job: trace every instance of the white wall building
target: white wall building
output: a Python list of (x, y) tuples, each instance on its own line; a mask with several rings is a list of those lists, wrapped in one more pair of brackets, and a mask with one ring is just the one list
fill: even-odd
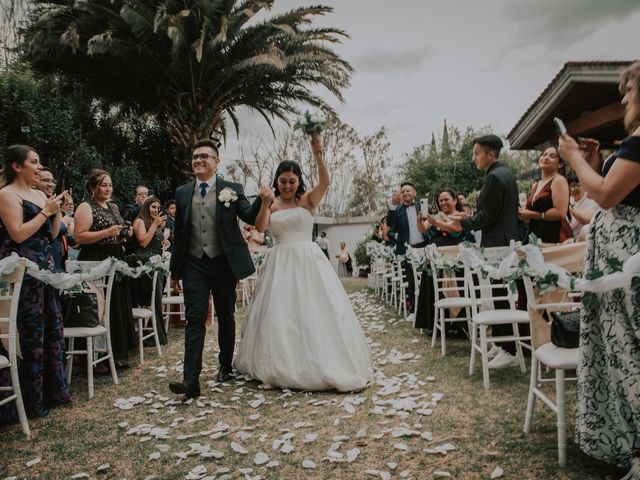
[(347, 249), (353, 259), (354, 275), (357, 275), (358, 269), (353, 253), (357, 244), (367, 232), (370, 232), (374, 224), (378, 222), (381, 218), (368, 216), (350, 217), (323, 217), (317, 216), (313, 218), (317, 226), (318, 235), (324, 231), (329, 242), (329, 252), (331, 264), (337, 272), (338, 264), (337, 256), (339, 251), (339, 243), (342, 241), (346, 243)]

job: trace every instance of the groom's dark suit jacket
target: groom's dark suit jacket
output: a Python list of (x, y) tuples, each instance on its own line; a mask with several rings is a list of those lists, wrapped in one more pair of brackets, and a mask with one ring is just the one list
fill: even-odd
[(508, 246), (511, 240), (518, 240), (518, 190), (516, 180), (509, 168), (497, 161), (487, 169), (485, 181), (479, 196), (477, 204), (477, 213), (472, 217), (462, 219), (460, 223), (464, 231), (477, 230), (482, 230), (481, 246), (488, 247)]
[[(241, 231), (236, 216), (246, 223), (253, 225), (261, 204), (259, 197), (252, 205), (247, 199), (240, 184), (229, 182), (216, 176), (216, 214), (217, 236), (234, 275), (239, 280), (252, 274), (255, 270), (248, 248)], [(184, 258), (187, 253), (191, 228), (191, 217), (192, 197), (196, 183), (195, 179), (179, 187), (176, 191), (176, 212), (174, 226), (174, 250), (171, 258), (170, 267), (172, 279), (181, 279)], [(225, 188), (229, 188), (235, 191), (238, 198), (227, 207), (219, 199), (220, 192)]]

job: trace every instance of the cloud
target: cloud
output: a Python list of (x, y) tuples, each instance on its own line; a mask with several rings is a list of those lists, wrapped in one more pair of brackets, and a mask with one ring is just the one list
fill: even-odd
[(587, 37), (601, 26), (609, 22), (619, 21), (640, 10), (640, 2), (633, 0), (539, 0), (533, 2), (528, 0), (508, 0), (504, 8), (504, 14), (507, 19), (519, 25), (516, 38), (511, 47), (520, 47), (533, 44), (543, 44), (550, 50), (555, 50), (560, 46), (564, 48)]
[(410, 48), (401, 52), (396, 52), (381, 50), (371, 51), (356, 58), (352, 63), (357, 72), (364, 73), (372, 73), (377, 74), (382, 73), (405, 74), (410, 74), (419, 70), (424, 59), (434, 54), (434, 49), (430, 47), (422, 47), (418, 48)]
[(397, 103), (389, 102), (380, 102), (378, 103), (369, 103), (362, 108), (356, 109), (357, 112), (364, 115), (375, 115), (379, 117), (386, 117), (391, 113), (397, 110), (403, 109), (406, 105)]

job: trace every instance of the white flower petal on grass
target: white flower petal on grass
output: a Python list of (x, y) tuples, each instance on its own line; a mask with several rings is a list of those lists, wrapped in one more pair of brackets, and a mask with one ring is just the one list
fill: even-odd
[(151, 460), (156, 460), (160, 459), (161, 455), (161, 453), (159, 452), (154, 452), (150, 454), (148, 459)]
[(386, 464), (390, 470), (395, 470), (397, 468), (398, 464), (399, 463), (394, 462), (390, 462)]
[(406, 451), (410, 450), (409, 449), (409, 447), (404, 443), (400, 442), (395, 444), (394, 444), (393, 448), (397, 450)]
[(230, 445), (231, 449), (235, 452), (237, 453), (244, 454), (242, 455), (249, 453), (247, 452), (249, 451), (239, 444), (235, 442), (231, 442)]
[(318, 438), (319, 435), (315, 433), (310, 433), (312, 434), (306, 434), (303, 439), (303, 443), (310, 443), (314, 441)]
[(347, 461), (350, 463), (354, 461), (358, 456), (360, 453), (360, 449), (356, 448), (355, 448), (348, 450), (346, 453), (347, 457)]
[(305, 469), (315, 469), (316, 467), (316, 463), (311, 460), (306, 459), (302, 461), (302, 467)]
[(254, 463), (257, 465), (262, 465), (268, 462), (269, 458), (267, 454), (263, 452), (258, 452), (254, 457)]
[(97, 468), (97, 473), (101, 473), (105, 472), (111, 468), (111, 465), (108, 463), (104, 463), (106, 464), (103, 464), (98, 467)]
[(369, 469), (364, 471), (365, 475), (373, 476), (378, 477), (380, 472), (378, 471), (380, 470), (373, 469)]
[(431, 441), (433, 440), (433, 436), (432, 432), (428, 431), (426, 432), (424, 432), (420, 435), (424, 440)]
[(266, 465), (267, 468), (274, 468), (280, 466), (280, 464), (279, 460), (270, 460)]
[(495, 479), (501, 477), (504, 473), (503, 469), (500, 467), (496, 467), (491, 474), (490, 478), (493, 479)]
[(257, 414), (253, 414), (248, 417), (249, 419), (254, 421), (259, 419), (261, 416), (258, 412)]
[(286, 441), (280, 450), (281, 452), (286, 454), (289, 453), (294, 450), (294, 448), (292, 444), (288, 441)]
[(379, 474), (379, 478), (380, 476), (381, 480), (389, 480), (391, 479), (391, 475), (389, 472), (385, 471), (380, 471)]
[(71, 476), (70, 479), (74, 479), (72, 480), (79, 479), (90, 478), (90, 475), (84, 472), (80, 472)]
[(31, 467), (41, 462), (41, 457), (37, 457), (33, 459), (27, 462), (26, 461), (26, 466), (29, 467)]
[(451, 474), (449, 472), (445, 471), (436, 471), (433, 473), (434, 477), (443, 478), (450, 478), (451, 476)]

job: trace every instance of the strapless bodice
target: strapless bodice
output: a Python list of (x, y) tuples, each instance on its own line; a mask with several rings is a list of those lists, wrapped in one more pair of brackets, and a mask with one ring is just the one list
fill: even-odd
[(307, 209), (300, 207), (295, 207), (276, 211), (271, 214), (269, 229), (273, 239), (274, 245), (276, 245), (288, 242), (312, 241), (313, 217)]

